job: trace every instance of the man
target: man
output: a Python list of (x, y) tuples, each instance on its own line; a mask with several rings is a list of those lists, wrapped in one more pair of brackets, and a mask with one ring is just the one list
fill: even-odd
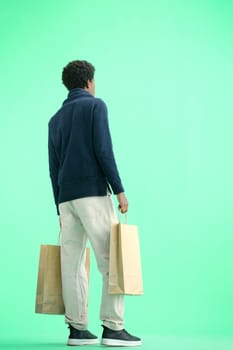
[(88, 283), (85, 268), (85, 250), (88, 239), (91, 243), (96, 259), (98, 268), (103, 278), (102, 300), (100, 311), (100, 318), (102, 322), (103, 330), (101, 344), (109, 346), (137, 346), (142, 344), (140, 338), (132, 336), (124, 329), (123, 316), (124, 311), (123, 296), (108, 294), (109, 259), (109, 239), (111, 223), (118, 222), (111, 197), (112, 190), (117, 197), (120, 213), (126, 213), (128, 209), (128, 204), (115, 161), (108, 121), (106, 105), (101, 99), (95, 98), (94, 66), (86, 61), (80, 61), (76, 60), (69, 63), (63, 70), (62, 77), (63, 83), (69, 91), (68, 96), (59, 110), (49, 121), (49, 138), (48, 142), (49, 154), (49, 167), (55, 202), (60, 221), (61, 237), (61, 262), (63, 293), (63, 298), (65, 306), (65, 321), (71, 329), (67, 345), (97, 344), (99, 339), (88, 330), (87, 298), (88, 294)]

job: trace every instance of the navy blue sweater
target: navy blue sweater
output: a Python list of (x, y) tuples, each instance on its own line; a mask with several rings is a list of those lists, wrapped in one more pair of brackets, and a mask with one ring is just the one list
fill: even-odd
[(118, 171), (114, 156), (111, 137), (108, 123), (107, 108), (104, 102), (100, 99), (96, 98), (83, 89), (76, 88), (70, 91), (67, 98), (63, 103), (62, 107), (58, 111), (49, 121), (48, 145), (49, 157), (49, 171), (52, 184), (55, 203), (57, 207), (57, 212), (59, 216), (59, 203), (79, 198), (91, 196), (103, 196), (107, 194), (107, 188), (111, 192), (110, 185), (114, 194), (120, 193), (124, 191)]

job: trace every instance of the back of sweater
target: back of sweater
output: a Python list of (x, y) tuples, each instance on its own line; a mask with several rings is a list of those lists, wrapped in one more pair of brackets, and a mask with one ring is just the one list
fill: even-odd
[(49, 160), (49, 167), (54, 196), (55, 203), (57, 207), (57, 213), (59, 214), (58, 203), (89, 196), (105, 196), (110, 185), (115, 195), (124, 191), (116, 164), (112, 146), (112, 142), (108, 122), (107, 109), (105, 103), (100, 99), (94, 97), (86, 91), (82, 89), (73, 89), (69, 93), (61, 108), (49, 121), (49, 136), (48, 140)]

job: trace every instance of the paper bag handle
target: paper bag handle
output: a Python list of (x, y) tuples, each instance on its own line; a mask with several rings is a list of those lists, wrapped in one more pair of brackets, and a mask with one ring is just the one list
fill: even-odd
[[(121, 212), (118, 212), (118, 217), (119, 223), (122, 223), (122, 220), (121, 219), (123, 215)], [(128, 224), (128, 217), (127, 213), (124, 214), (125, 218), (125, 223)]]

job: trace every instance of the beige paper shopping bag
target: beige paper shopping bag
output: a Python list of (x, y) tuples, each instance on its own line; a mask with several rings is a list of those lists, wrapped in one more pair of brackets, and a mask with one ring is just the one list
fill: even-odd
[[(49, 314), (64, 314), (65, 311), (62, 296), (61, 268), (60, 261), (60, 246), (56, 245), (40, 245), (40, 254), (38, 275), (36, 299), (35, 310), (36, 313)], [(88, 247), (86, 250), (86, 268), (89, 281), (90, 265), (90, 250)]]
[(110, 247), (109, 270), (109, 286), (108, 290), (109, 294), (118, 294), (141, 295), (143, 294), (143, 288), (142, 275), (140, 251), (138, 230), (137, 226), (133, 225), (124, 224), (118, 223), (120, 224), (113, 224), (111, 228), (110, 239)]

